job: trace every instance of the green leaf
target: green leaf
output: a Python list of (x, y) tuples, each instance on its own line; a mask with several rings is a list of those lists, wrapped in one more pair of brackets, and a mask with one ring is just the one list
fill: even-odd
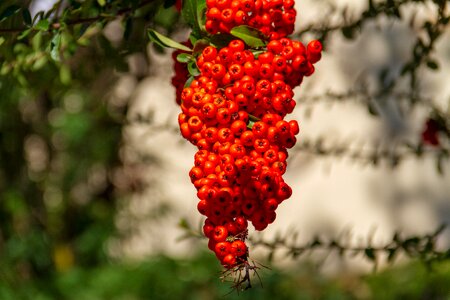
[(128, 40), (130, 37), (132, 32), (133, 26), (133, 22), (132, 18), (127, 18), (124, 25), (124, 32), (123, 36), (125, 40)]
[(148, 31), (148, 35), (151, 41), (163, 47), (167, 47), (177, 49), (184, 51), (190, 52), (193, 50), (189, 48), (167, 37), (166, 37), (151, 29)]
[(207, 9), (206, 0), (197, 0), (197, 6), (196, 10), (197, 14), (197, 23), (200, 30), (204, 32), (205, 28), (204, 26), (206, 22), (206, 11)]
[(343, 27), (342, 30), (342, 34), (343, 34), (345, 38), (349, 39), (353, 39), (354, 35), (354, 28), (352, 27)]
[(1, 36), (0, 37), (0, 46), (5, 42), (5, 38)]
[(28, 36), (32, 30), (31, 28), (25, 30), (18, 36), (18, 40), (21, 40)]
[(12, 6), (8, 6), (4, 11), (0, 13), (0, 22), (4, 21), (4, 20), (20, 11), (21, 9), (21, 7), (17, 5), (10, 5)]
[(50, 54), (53, 60), (58, 61), (60, 60), (60, 53), (59, 53), (61, 42), (61, 36), (59, 32), (55, 34), (51, 41), (50, 46)]
[(216, 34), (212, 36), (211, 35), (210, 41), (211, 45), (215, 46), (217, 48), (222, 48), (227, 46), (231, 41), (235, 39), (236, 38), (229, 34), (220, 33), (222, 34)]
[(31, 15), (28, 9), (26, 8), (25, 7), (22, 11), (22, 15), (25, 25), (30, 26), (32, 25), (32, 20)]
[(195, 62), (194, 61), (190, 61), (192, 62), (188, 63), (188, 70), (191, 75), (195, 77), (195, 76), (199, 76), (201, 74)]
[(186, 89), (186, 87), (190, 87), (190, 86), (195, 78), (193, 77), (195, 76), (190, 76), (186, 82), (184, 86)]
[(47, 31), (49, 29), (50, 21), (49, 23), (48, 19), (41, 19), (34, 27), (39, 30), (43, 31)]
[(106, 1), (104, 0), (97, 0), (97, 2), (100, 6), (104, 6), (106, 3)]
[(265, 44), (263, 40), (264, 39), (264, 35), (258, 30), (254, 28), (244, 25), (239, 26), (235, 27), (230, 31), (231, 35), (232, 35), (243, 40), (248, 46), (253, 47), (261, 47), (265, 46)]
[(376, 260), (376, 256), (375, 252), (373, 248), (366, 248), (364, 252), (365, 252), (365, 256), (370, 260), (374, 261)]
[(186, 53), (182, 53), (178, 55), (176, 59), (177, 59), (178, 62), (183, 63), (188, 63), (189, 61), (193, 61), (194, 59), (194, 57), (193, 56)]
[[(206, 6), (206, 0), (183, 0), (182, 16), (185, 21), (192, 29), (192, 34), (197, 37), (200, 37), (203, 25), (202, 24), (202, 18), (199, 19), (201, 12), (198, 10), (202, 11)], [(205, 2), (205, 4), (202, 3)]]

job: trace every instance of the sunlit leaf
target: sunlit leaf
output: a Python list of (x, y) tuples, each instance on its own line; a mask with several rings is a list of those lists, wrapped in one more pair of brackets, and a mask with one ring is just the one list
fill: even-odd
[(152, 29), (148, 30), (148, 35), (151, 41), (163, 47), (165, 47), (177, 49), (184, 51), (190, 52), (193, 50), (192, 49), (177, 42), (157, 32)]
[(53, 38), (50, 44), (50, 54), (52, 58), (56, 61), (59, 61), (60, 59), (60, 51), (59, 53), (61, 42), (61, 37), (60, 33), (57, 33)]
[(231, 35), (232, 35), (243, 40), (248, 46), (253, 47), (261, 47), (265, 46), (265, 42), (263, 41), (264, 35), (258, 30), (254, 28), (244, 25), (239, 26), (235, 27), (230, 31)]
[(177, 61), (181, 63), (188, 63), (190, 61), (194, 60), (194, 57), (193, 56), (186, 53), (182, 53), (177, 55)]
[(41, 19), (34, 27), (39, 30), (43, 31), (47, 31), (49, 28), (50, 23), (48, 19)]

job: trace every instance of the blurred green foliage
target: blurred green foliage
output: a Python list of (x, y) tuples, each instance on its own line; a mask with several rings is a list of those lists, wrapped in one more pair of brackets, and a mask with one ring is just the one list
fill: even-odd
[[(128, 71), (128, 58), (137, 53), (146, 58), (147, 41), (145, 28), (162, 26), (171, 31), (179, 16), (173, 8), (164, 8), (164, 1), (57, 1), (45, 11), (32, 12), (31, 8), (40, 1), (1, 1), (0, 7), (0, 281), (5, 286), (17, 287), (23, 280), (46, 280), (75, 265), (79, 268), (100, 266), (108, 261), (105, 243), (115, 234), (114, 219), (118, 200), (127, 196), (128, 190), (117, 191), (114, 173), (124, 165), (118, 154), (122, 143), (122, 129), (127, 111), (126, 102), (120, 105), (111, 101), (111, 92), (120, 76)], [(105, 33), (104, 28), (116, 20), (120, 29), (116, 41)]]
[(38, 278), (13, 285), (0, 284), (0, 299), (6, 300), (31, 299), (41, 300), (48, 299), (83, 299), (87, 300), (108, 299), (112, 300), (133, 299), (254, 299), (379, 299), (387, 300), (402, 299), (450, 299), (450, 263), (442, 264), (431, 273), (423, 264), (417, 263), (384, 271), (379, 273), (362, 276), (344, 274), (332, 279), (319, 274), (312, 265), (298, 265), (287, 270), (277, 269), (270, 270), (262, 269), (258, 270), (264, 287), (260, 285), (257, 277), (253, 278), (253, 288), (239, 294), (230, 288), (230, 284), (219, 281), (220, 268), (215, 258), (208, 253), (201, 253), (191, 259), (175, 259), (163, 256), (154, 257), (139, 263), (119, 264), (107, 264), (94, 268), (75, 267), (65, 272), (43, 279)]

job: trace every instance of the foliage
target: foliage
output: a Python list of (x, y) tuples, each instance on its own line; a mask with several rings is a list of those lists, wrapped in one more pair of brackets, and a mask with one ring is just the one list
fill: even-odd
[[(169, 30), (176, 24), (177, 14), (172, 8), (166, 9), (162, 1), (58, 1), (48, 10), (31, 14), (29, 1), (2, 1), (0, 5), (0, 91), (2, 96), (0, 106), (0, 281), (13, 285), (25, 278), (45, 278), (73, 266), (93, 266), (107, 262), (106, 242), (115, 232), (114, 220), (117, 200), (130, 192), (118, 190), (114, 175), (123, 163), (119, 158), (121, 142), (121, 128), (125, 121), (127, 106), (111, 102), (111, 95), (104, 93), (113, 87), (121, 73), (128, 72), (127, 59), (133, 54), (146, 52), (146, 26), (163, 26)], [(117, 21), (124, 32), (116, 42), (106, 35), (104, 28)]]
[[(303, 264), (287, 270), (279, 269), (260, 271), (263, 288), (259, 286), (238, 295), (230, 292), (230, 286), (221, 282), (216, 278), (220, 268), (209, 253), (201, 253), (191, 259), (175, 259), (163, 256), (155, 257), (137, 264), (107, 264), (94, 268), (75, 268), (58, 276), (24, 282), (19, 285), (10, 286), (0, 283), (0, 297), (5, 300), (30, 299), (136, 299), (216, 299), (224, 297), (228, 299), (376, 299), (446, 299), (450, 292), (448, 284), (450, 277), (450, 269), (448, 263), (441, 263), (430, 273), (423, 265), (415, 263), (410, 265), (364, 276), (341, 274), (337, 280), (332, 280), (317, 273), (314, 265)], [(255, 286), (259, 282), (255, 279)]]

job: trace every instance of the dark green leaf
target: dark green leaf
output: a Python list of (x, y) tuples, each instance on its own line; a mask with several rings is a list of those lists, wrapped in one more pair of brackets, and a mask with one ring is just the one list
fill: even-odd
[(389, 263), (393, 262), (394, 259), (396, 254), (397, 250), (396, 248), (391, 248), (393, 249), (388, 249), (388, 253), (387, 260)]
[(22, 11), (22, 15), (25, 25), (30, 26), (32, 25), (32, 20), (31, 15), (28, 9), (26, 8), (25, 7)]
[(166, 37), (151, 29), (148, 31), (148, 35), (151, 41), (163, 47), (167, 47), (177, 49), (184, 51), (190, 52), (193, 50), (189, 48), (167, 37)]
[(190, 61), (194, 60), (194, 57), (193, 56), (186, 53), (182, 53), (178, 55), (176, 59), (177, 59), (178, 62), (183, 63), (188, 63)]
[(264, 35), (258, 30), (254, 28), (245, 25), (241, 25), (233, 28), (230, 33), (234, 36), (243, 40), (248, 46), (253, 47), (261, 47), (265, 46), (265, 44), (263, 40), (264, 39)]
[(195, 76), (199, 76), (201, 74), (195, 62), (194, 61), (190, 61), (192, 62), (188, 63), (188, 70), (191, 75), (195, 77)]
[(210, 41), (211, 45), (212, 45), (218, 48), (222, 48), (228, 45), (235, 37), (229, 34), (218, 34), (211, 36)]
[(132, 18), (127, 18), (124, 25), (124, 33), (123, 35), (125, 40), (128, 40), (131, 34), (133, 27), (133, 22)]
[(33, 24), (37, 21), (35, 20), (42, 19), (44, 17), (44, 13), (43, 11), (39, 11), (33, 18), (32, 22)]
[(364, 252), (366, 256), (369, 260), (375, 261), (376, 260), (376, 256), (375, 252), (373, 248), (366, 248)]
[(204, 31), (204, 25), (206, 21), (206, 12), (207, 8), (206, 4), (206, 0), (197, 0), (197, 6), (196, 10), (197, 14), (197, 24), (200, 30), (203, 31)]
[(439, 67), (438, 63), (436, 61), (430, 60), (428, 61), (427, 62), (427, 67), (433, 70), (437, 70)]
[(47, 31), (49, 28), (50, 23), (48, 19), (41, 19), (34, 27), (39, 30), (43, 31)]
[(343, 34), (345, 38), (349, 39), (353, 39), (354, 35), (354, 28), (352, 27), (346, 27), (342, 28), (342, 34)]
[(192, 29), (192, 34), (198, 37), (200, 36), (201, 30), (199, 25), (197, 9), (197, 0), (187, 0), (183, 1), (183, 6), (182, 11), (181, 13), (184, 20)]
[(4, 10), (0, 13), (0, 22), (4, 21), (4, 20), (20, 11), (21, 9), (21, 7), (17, 5), (12, 5), (10, 6), (9, 6)]

